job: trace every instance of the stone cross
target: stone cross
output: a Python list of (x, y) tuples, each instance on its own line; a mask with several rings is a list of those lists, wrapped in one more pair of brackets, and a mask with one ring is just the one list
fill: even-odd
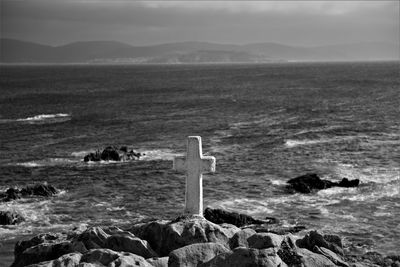
[(187, 173), (186, 181), (185, 204), (185, 208), (184, 213), (188, 215), (203, 215), (203, 199), (202, 178), (202, 174), (208, 172), (215, 172), (216, 161), (215, 157), (202, 155), (202, 144), (200, 136), (189, 136), (187, 142), (187, 153), (186, 157), (178, 157), (174, 158), (173, 169), (177, 171), (183, 171)]

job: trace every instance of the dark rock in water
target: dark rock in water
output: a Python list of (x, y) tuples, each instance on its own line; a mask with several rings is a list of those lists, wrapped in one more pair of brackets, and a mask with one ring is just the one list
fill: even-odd
[(134, 160), (141, 159), (139, 158), (143, 155), (140, 153), (136, 152), (132, 150), (129, 151), (127, 146), (121, 146), (118, 150), (116, 147), (108, 146), (102, 152), (98, 151), (91, 153), (87, 154), (84, 158), (84, 162), (88, 162), (90, 161), (97, 162), (102, 160), (105, 161), (117, 161)]
[(0, 211), (0, 225), (14, 225), (19, 223), (25, 220), (20, 214), (14, 212), (8, 211)]
[(317, 174), (310, 173), (312, 174), (307, 174), (291, 179), (287, 183), (289, 184), (288, 189), (291, 189), (297, 192), (304, 193), (310, 193), (314, 190), (320, 190), (329, 188), (334, 187), (356, 187), (360, 184), (358, 179), (352, 180), (348, 180), (347, 178), (343, 178), (339, 183), (321, 179)]
[(8, 188), (4, 193), (0, 193), (0, 197), (2, 200), (2, 202), (6, 202), (18, 199), (22, 198), (21, 197), (20, 190), (16, 188)]
[(54, 195), (58, 193), (58, 190), (54, 187), (50, 185), (44, 184), (36, 184), (38, 185), (30, 186), (26, 187), (22, 189), (21, 190), (20, 192), (23, 197), (28, 196), (40, 196), (49, 197)]
[(94, 152), (96, 153), (91, 153), (85, 156), (84, 159), (85, 162), (94, 161), (92, 162), (100, 161), (101, 159), (101, 154), (98, 152)]
[(101, 160), (108, 161), (120, 161), (120, 157), (118, 152), (116, 148), (109, 146), (110, 147), (106, 147), (101, 154)]
[(257, 224), (262, 224), (271, 223), (271, 219), (267, 220), (259, 220), (247, 215), (234, 212), (230, 212), (219, 209), (216, 209), (206, 208), (204, 212), (204, 217), (208, 220), (214, 223), (219, 224), (226, 223), (234, 225), (238, 227), (241, 227), (246, 225)]
[(26, 187), (21, 189), (15, 188), (10, 188), (5, 191), (6, 192), (0, 193), (0, 201), (5, 202), (14, 200), (19, 199), (23, 197), (38, 196), (49, 197), (54, 195), (58, 193), (58, 190), (54, 187), (50, 185), (44, 184), (36, 184), (38, 185), (28, 186)]
[(357, 187), (359, 184), (359, 179), (349, 180), (347, 178), (343, 178), (339, 183), (338, 186), (341, 187)]

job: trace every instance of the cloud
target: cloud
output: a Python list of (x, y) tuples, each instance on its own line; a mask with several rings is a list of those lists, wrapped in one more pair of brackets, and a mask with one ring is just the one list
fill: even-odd
[(1, 36), (34, 41), (44, 43), (61, 44), (79, 40), (115, 40), (140, 45), (180, 41), (207, 41), (225, 43), (276, 42), (298, 45), (310, 45), (372, 41), (399, 42), (399, 1), (393, 1), (196, 1), (148, 1), (64, 0), (27, 0), (23, 1), (13, 0), (0, 0), (2, 9), (1, 20)]

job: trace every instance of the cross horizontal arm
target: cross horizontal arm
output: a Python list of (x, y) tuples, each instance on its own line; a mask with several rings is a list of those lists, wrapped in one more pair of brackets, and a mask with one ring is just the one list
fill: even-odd
[(173, 163), (173, 169), (177, 171), (182, 172), (187, 170), (186, 163), (186, 158), (184, 157), (175, 157)]
[(215, 157), (211, 156), (205, 156), (201, 157), (202, 162), (201, 165), (201, 172), (215, 172), (216, 166), (216, 161)]

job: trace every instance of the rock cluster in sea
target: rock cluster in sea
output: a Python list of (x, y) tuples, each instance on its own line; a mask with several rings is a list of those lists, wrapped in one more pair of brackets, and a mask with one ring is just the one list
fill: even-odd
[[(71, 232), (54, 234), (40, 234), (29, 240), (19, 241), (15, 246), (15, 260), (11, 267), (29, 266), (34, 267), (75, 266), (87, 267), (92, 266), (126, 267), (130, 266), (157, 267), (199, 266), (204, 267), (287, 266), (303, 266), (307, 267), (334, 266), (374, 266), (379, 261), (384, 266), (400, 266), (399, 257), (384, 257), (379, 254), (367, 255), (363, 257), (345, 255), (341, 238), (336, 235), (324, 235), (316, 231), (310, 231), (301, 237), (290, 233), (280, 235), (266, 231), (259, 232), (245, 225), (240, 228), (234, 225), (225, 223), (217, 214), (221, 214), (225, 217), (238, 218), (237, 214), (219, 210), (215, 211), (210, 209), (208, 213), (214, 213), (214, 218), (222, 222), (217, 224), (199, 216), (181, 216), (172, 221), (166, 220), (157, 220), (133, 225), (124, 230), (116, 227), (92, 227)], [(252, 220), (265, 223), (265, 220)], [(237, 224), (243, 224), (240, 219)]]
[[(58, 190), (54, 187), (50, 185), (46, 184), (38, 184), (31, 186), (27, 186), (21, 189), (12, 187), (8, 188), (5, 192), (0, 192), (0, 202), (7, 202), (23, 198), (32, 197), (49, 197), (53, 196), (58, 193)], [(15, 211), (0, 211), (0, 225), (12, 225), (20, 223), (25, 220), (22, 215)]]
[(100, 152), (99, 150), (93, 153), (90, 153), (84, 156), (84, 160), (85, 162), (94, 161), (92, 162), (101, 161), (122, 161), (135, 160), (139, 159), (143, 155), (142, 154), (133, 150), (129, 150), (127, 146), (123, 146), (119, 148), (113, 146), (109, 146), (104, 149), (104, 150)]
[(327, 189), (333, 187), (357, 187), (359, 184), (359, 179), (349, 180), (347, 178), (343, 178), (340, 182), (335, 182), (323, 179), (322, 179), (316, 174), (310, 173), (291, 179), (287, 181), (288, 185), (287, 187), (289, 190), (293, 190), (300, 193), (310, 193), (317, 190)]

